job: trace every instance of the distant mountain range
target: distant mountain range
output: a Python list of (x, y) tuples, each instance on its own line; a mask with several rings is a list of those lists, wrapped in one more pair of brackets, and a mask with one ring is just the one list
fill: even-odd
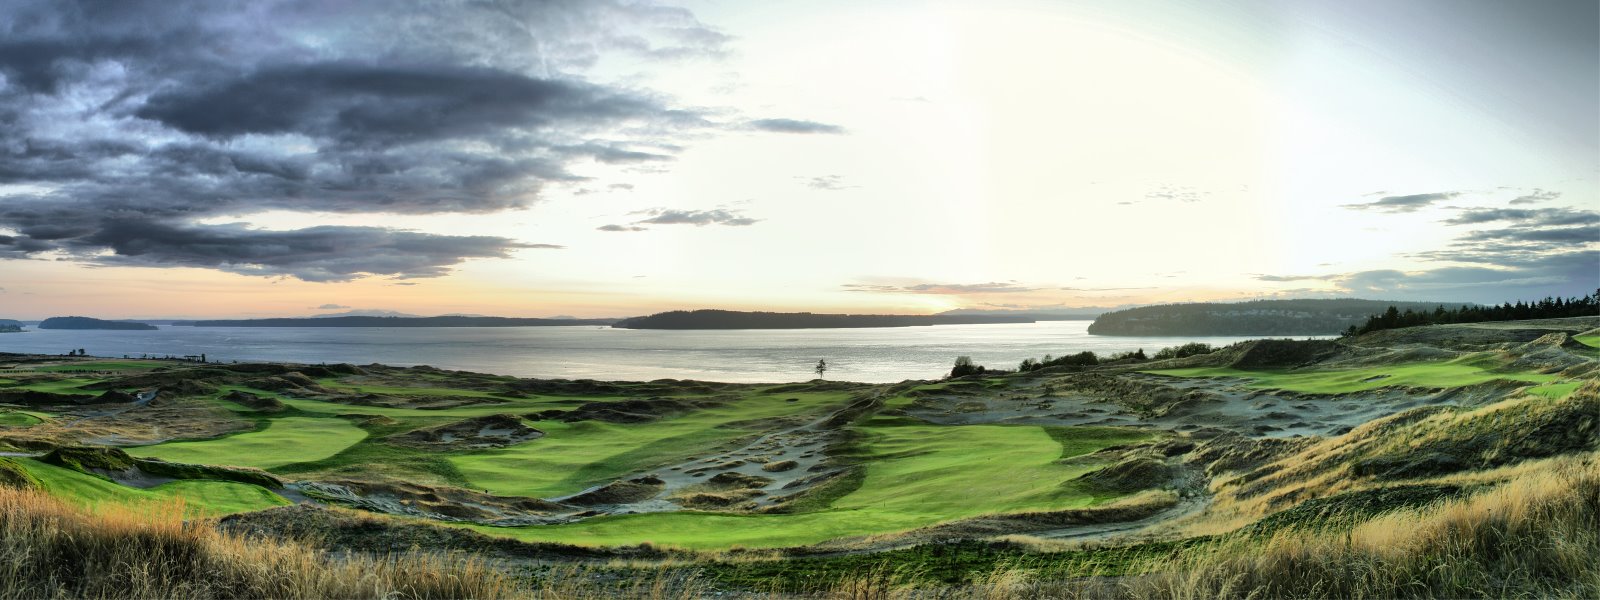
[(604, 326), (614, 324), (618, 319), (555, 319), (467, 316), (406, 317), (387, 316), (328, 316), (322, 317), (219, 320), (198, 320), (182, 324), (200, 327), (519, 327), (542, 326)]
[(1044, 309), (958, 309), (937, 313), (942, 316), (1005, 316), (1026, 318), (1038, 321), (1091, 320), (1102, 314), (1117, 309), (1102, 307), (1084, 307), (1080, 308)]
[(634, 329), (663, 329), (680, 330), (703, 329), (794, 329), (894, 327), (964, 324), (1027, 323), (1036, 322), (1034, 318), (1026, 316), (966, 315), (864, 315), (842, 314), (755, 312), (716, 310), (696, 310), (692, 311), (669, 311), (648, 316), (623, 319), (612, 325), (617, 328)]
[(1459, 307), (1462, 303), (1418, 302), (1400, 302), (1358, 299), (1296, 299), (1292, 300), (1261, 300), (1232, 303), (1192, 303), (1145, 306), (1101, 314), (1088, 328), (1089, 334), (1113, 336), (1244, 336), (1337, 335), (1352, 325), (1364, 323), (1370, 316), (1384, 312), (1390, 306), (1405, 310), (1433, 311), (1438, 306)]

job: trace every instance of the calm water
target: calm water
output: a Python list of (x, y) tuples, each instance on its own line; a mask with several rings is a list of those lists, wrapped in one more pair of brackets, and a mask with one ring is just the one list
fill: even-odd
[(828, 360), (828, 379), (879, 382), (937, 378), (947, 373), (956, 355), (970, 355), (977, 364), (1010, 369), (1023, 359), (1091, 350), (1102, 355), (1141, 348), (1148, 352), (1191, 341), (1223, 345), (1247, 338), (1226, 337), (1192, 338), (1091, 336), (1085, 332), (1090, 321), (1059, 321), (1038, 323), (851, 329), (680, 331), (614, 329), (605, 327), (407, 328), (206, 328), (162, 326), (158, 331), (96, 331), (38, 330), (0, 335), (0, 352), (60, 354), (80, 347), (97, 356), (206, 354), (210, 360), (419, 365), (528, 377), (639, 380), (667, 378), (736, 382), (783, 382), (811, 380), (817, 359)]

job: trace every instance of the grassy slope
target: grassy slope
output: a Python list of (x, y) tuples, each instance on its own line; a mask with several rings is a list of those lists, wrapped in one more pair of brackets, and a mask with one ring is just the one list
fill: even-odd
[(0, 426), (8, 426), (12, 427), (21, 426), (30, 426), (42, 422), (42, 419), (25, 412), (12, 410), (0, 410)]
[(108, 361), (76, 362), (36, 367), (32, 370), (43, 372), (66, 372), (88, 370), (120, 371), (135, 370), (148, 370), (171, 365), (166, 363), (147, 361), (133, 361)]
[(1251, 380), (1250, 387), (1280, 389), (1298, 392), (1332, 394), (1356, 392), (1395, 386), (1434, 388), (1449, 388), (1466, 386), (1498, 379), (1536, 383), (1545, 383), (1557, 380), (1558, 376), (1525, 372), (1497, 372), (1478, 362), (1460, 359), (1446, 362), (1398, 364), (1356, 369), (1289, 372), (1270, 370), (1244, 370), (1222, 367), (1187, 368), (1147, 371), (1153, 374), (1180, 377), (1237, 377)]
[(128, 487), (93, 476), (29, 459), (18, 459), (45, 487), (50, 494), (79, 506), (92, 507), (101, 504), (128, 505), (169, 502), (181, 499), (188, 513), (195, 516), (210, 516), (258, 510), (289, 504), (287, 500), (270, 491), (258, 486), (232, 482), (187, 480), (170, 482), (147, 489)]
[(177, 462), (254, 467), (266, 469), (290, 464), (327, 458), (362, 440), (368, 434), (357, 426), (343, 419), (323, 417), (285, 417), (272, 420), (266, 430), (244, 433), (205, 441), (175, 442), (126, 449), (130, 455), (157, 458)]
[[(552, 421), (535, 422), (532, 426), (547, 433), (546, 437), (503, 449), (453, 455), (449, 459), (474, 487), (490, 490), (497, 494), (546, 497), (566, 495), (646, 469), (682, 461), (692, 455), (752, 433), (729, 424), (810, 413), (818, 414), (844, 403), (849, 394), (842, 392), (752, 395), (734, 403), (652, 423), (618, 424), (590, 421), (567, 423)], [(787, 398), (798, 398), (799, 402), (786, 402)]]
[[(571, 525), (516, 528), (476, 527), (483, 532), (525, 539), (597, 545), (652, 543), (693, 548), (776, 547), (806, 544), (839, 537), (900, 531), (977, 515), (1030, 510), (1052, 510), (1085, 507), (1108, 499), (1086, 495), (1063, 483), (1096, 467), (1089, 465), (1064, 466), (1057, 462), (1062, 458), (1148, 437), (1140, 432), (1087, 427), (1080, 438), (1034, 426), (936, 426), (904, 418), (875, 417), (862, 424), (862, 458), (868, 461), (861, 488), (842, 497), (825, 510), (803, 514), (738, 515), (688, 512), (632, 515), (598, 518)], [(1073, 439), (1069, 449), (1056, 439)]]
[(1583, 344), (1593, 347), (1600, 348), (1600, 335), (1584, 335), (1582, 336), (1575, 336), (1574, 339)]

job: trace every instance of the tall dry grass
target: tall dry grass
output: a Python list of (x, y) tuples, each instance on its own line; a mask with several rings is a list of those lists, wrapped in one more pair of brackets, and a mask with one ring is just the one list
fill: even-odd
[(526, 595), (507, 575), (480, 559), (415, 553), (385, 558), (331, 556), (325, 552), (294, 542), (251, 539), (222, 533), (203, 523), (184, 523), (182, 504), (138, 507), (108, 507), (92, 512), (75, 508), (40, 492), (0, 488), (0, 599), (73, 598), (198, 599), (229, 598), (506, 598)]
[(1217, 599), (1340, 598), (1365, 599), (1410, 598), (1600, 598), (1600, 454), (1592, 453), (1555, 462), (1550, 470), (1525, 474), (1492, 490), (1474, 496), (1362, 520), (1345, 530), (1285, 530), (1266, 540), (1239, 537), (1191, 548), (1176, 559), (1134, 565), (1130, 577), (1035, 581), (1023, 572), (1001, 570), (972, 585), (946, 588), (920, 588), (899, 582), (891, 571), (869, 572), (813, 593), (811, 597), (856, 600), (989, 600), (1047, 598)]

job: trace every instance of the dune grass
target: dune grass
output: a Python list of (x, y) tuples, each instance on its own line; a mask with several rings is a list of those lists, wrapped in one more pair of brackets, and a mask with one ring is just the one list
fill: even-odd
[[(1112, 499), (1087, 493), (1066, 483), (1098, 466), (1085, 463), (1062, 465), (1059, 460), (1113, 445), (1146, 439), (1147, 433), (1107, 428), (1085, 428), (1083, 439), (1074, 439), (1069, 431), (1048, 432), (1043, 427), (994, 425), (938, 426), (905, 418), (875, 417), (858, 426), (863, 435), (855, 457), (867, 461), (861, 486), (817, 512), (801, 514), (723, 514), (688, 512), (642, 514), (595, 518), (568, 525), (514, 528), (474, 527), (482, 532), (522, 539), (592, 545), (654, 544), (699, 549), (718, 549), (731, 547), (764, 548), (803, 545), (836, 538), (903, 531), (957, 519), (997, 513), (1082, 508)], [(1059, 440), (1071, 440), (1070, 449)]]
[(182, 503), (169, 502), (138, 507), (106, 506), (90, 511), (38, 492), (0, 488), (0, 598), (151, 598), (180, 599), (251, 598), (365, 598), (392, 600), (419, 598), (520, 598), (527, 594), (502, 571), (480, 560), (425, 554), (379, 557), (352, 555), (334, 557), (306, 545), (222, 533), (205, 523), (194, 523)]
[(173, 442), (125, 449), (133, 456), (188, 463), (253, 467), (267, 469), (297, 463), (325, 459), (361, 441), (368, 434), (347, 420), (328, 417), (283, 417), (270, 420), (267, 429), (201, 441)]
[(1223, 367), (1212, 367), (1152, 370), (1146, 373), (1177, 377), (1231, 377), (1247, 379), (1250, 387), (1285, 390), (1306, 393), (1335, 394), (1357, 392), (1387, 387), (1455, 388), (1497, 380), (1545, 383), (1557, 380), (1559, 376), (1529, 372), (1495, 370), (1486, 366), (1479, 360), (1458, 359), (1450, 361), (1409, 363), (1350, 369), (1291, 372), (1275, 370), (1245, 370)]
[(29, 459), (16, 459), (19, 463), (42, 484), (47, 492), (72, 504), (88, 508), (103, 506), (130, 506), (181, 502), (189, 517), (214, 516), (269, 508), (289, 504), (284, 498), (259, 486), (237, 482), (182, 480), (170, 482), (147, 489), (124, 486), (95, 476)]
[(754, 394), (728, 404), (654, 422), (622, 424), (593, 421), (567, 423), (556, 421), (535, 421), (532, 426), (546, 433), (544, 437), (507, 448), (453, 455), (449, 459), (472, 486), (499, 494), (544, 497), (567, 495), (649, 468), (676, 463), (719, 445), (756, 434), (756, 430), (734, 426), (744, 420), (770, 428), (763, 420), (804, 415), (819, 415), (844, 403), (849, 395), (844, 392), (807, 392), (772, 395)]

